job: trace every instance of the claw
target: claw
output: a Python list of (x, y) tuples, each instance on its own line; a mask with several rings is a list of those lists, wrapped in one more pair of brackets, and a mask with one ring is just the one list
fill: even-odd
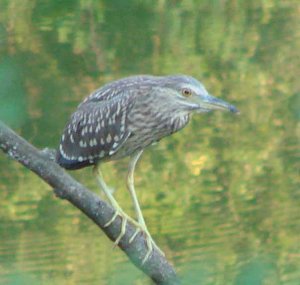
[(149, 258), (150, 257), (154, 247), (155, 248), (156, 248), (161, 255), (164, 256), (165, 256), (164, 252), (160, 249), (152, 238), (148, 231), (146, 229), (144, 232), (145, 236), (146, 234), (145, 240), (146, 238), (146, 242), (148, 249), (148, 250), (142, 262), (143, 265)]
[(131, 244), (137, 235), (141, 230), (138, 228), (137, 227), (135, 232), (129, 240), (129, 244)]
[(146, 237), (146, 241), (148, 249), (148, 250), (142, 262), (142, 265), (146, 264), (145, 263), (149, 258), (153, 250), (152, 241), (153, 241), (151, 237)]
[(146, 227), (146, 226), (139, 224), (138, 225), (136, 229), (136, 230), (132, 236), (129, 241), (131, 244), (139, 232), (142, 232), (144, 235), (146, 240), (146, 244), (148, 249), (146, 254), (143, 260), (142, 259), (142, 264), (146, 264), (145, 263), (149, 258), (150, 257), (154, 247), (155, 248), (156, 248), (161, 255), (164, 256), (165, 256), (164, 252), (159, 248), (152, 238)]
[(115, 241), (114, 243), (116, 247), (117, 244), (118, 245), (121, 239), (125, 234), (126, 232), (127, 218), (125, 217), (120, 217), (122, 218), (122, 222), (121, 229), (120, 233), (118, 237)]
[(113, 216), (104, 226), (105, 227), (107, 227), (113, 223), (113, 222), (119, 214), (118, 211), (116, 211)]

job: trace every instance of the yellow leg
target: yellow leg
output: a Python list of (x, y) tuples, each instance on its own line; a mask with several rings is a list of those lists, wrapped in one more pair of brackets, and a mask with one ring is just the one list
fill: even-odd
[(120, 216), (122, 220), (121, 228), (120, 233), (116, 240), (115, 241), (115, 245), (117, 245), (125, 234), (127, 221), (129, 221), (135, 225), (137, 227), (139, 227), (139, 223), (137, 222), (125, 213), (119, 205), (118, 203), (113, 196), (110, 189), (106, 184), (104, 181), (99, 165), (96, 165), (94, 169), (94, 173), (96, 174), (97, 180), (100, 187), (107, 197), (113, 208), (114, 208), (115, 212), (113, 216), (103, 227), (107, 227), (117, 218), (115, 217)]
[(127, 184), (134, 206), (139, 225), (136, 231), (129, 241), (131, 243), (134, 239), (140, 230), (141, 231), (145, 234), (145, 236), (148, 249), (147, 253), (143, 260), (144, 264), (150, 256), (152, 252), (153, 248), (153, 245), (163, 256), (164, 254), (156, 244), (152, 238), (149, 232), (145, 223), (139, 203), (137, 197), (134, 186), (134, 172), (136, 164), (140, 157), (143, 151), (144, 150), (141, 150), (134, 154), (129, 164), (128, 175)]

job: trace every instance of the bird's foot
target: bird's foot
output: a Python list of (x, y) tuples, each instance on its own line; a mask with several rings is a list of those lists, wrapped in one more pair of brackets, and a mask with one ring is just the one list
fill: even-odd
[(120, 219), (121, 217), (121, 229), (120, 233), (113, 244), (118, 245), (123, 236), (125, 235), (126, 231), (126, 226), (128, 221), (130, 222), (137, 227), (139, 227), (139, 223), (132, 218), (128, 215), (121, 209), (116, 209), (114, 214), (112, 218), (103, 226), (106, 227), (107, 227), (111, 225), (119, 215)]
[(145, 224), (139, 223), (128, 215), (121, 209), (117, 209), (114, 214), (112, 218), (103, 226), (107, 227), (111, 225), (118, 216), (122, 219), (121, 226), (121, 230), (118, 236), (114, 242), (115, 246), (118, 245), (123, 236), (125, 235), (126, 231), (126, 226), (128, 221), (133, 224), (136, 228), (136, 230), (129, 240), (129, 244), (132, 243), (136, 236), (141, 232), (144, 236), (146, 241), (147, 249), (148, 249), (146, 254), (142, 262), (143, 265), (149, 258), (154, 248), (158, 250), (158, 251), (161, 255), (165, 256), (164, 252), (159, 248), (151, 236)]
[(138, 223), (135, 233), (132, 236), (129, 241), (129, 243), (132, 243), (135, 238), (140, 231), (144, 236), (146, 240), (146, 244), (148, 249), (146, 254), (142, 262), (143, 265), (149, 258), (154, 248), (158, 250), (158, 251), (161, 255), (165, 256), (164, 252), (159, 248), (151, 236), (145, 224), (141, 223)]

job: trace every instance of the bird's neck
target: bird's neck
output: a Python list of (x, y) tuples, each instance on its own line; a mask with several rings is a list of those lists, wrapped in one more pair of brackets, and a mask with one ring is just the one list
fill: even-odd
[(170, 132), (173, 133), (174, 133), (180, 130), (185, 127), (188, 123), (190, 118), (190, 114), (186, 113), (180, 113), (176, 116), (177, 115), (173, 116), (170, 120), (170, 125), (171, 127)]

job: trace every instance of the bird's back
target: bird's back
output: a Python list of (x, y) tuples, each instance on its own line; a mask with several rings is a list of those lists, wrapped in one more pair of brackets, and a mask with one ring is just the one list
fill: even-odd
[(154, 85), (155, 80), (162, 77), (148, 75), (136, 75), (117, 80), (106, 84), (93, 92), (83, 100), (79, 107), (87, 102), (92, 102), (107, 101), (113, 98), (118, 96), (126, 91), (141, 89), (144, 87), (148, 89), (152, 85)]

